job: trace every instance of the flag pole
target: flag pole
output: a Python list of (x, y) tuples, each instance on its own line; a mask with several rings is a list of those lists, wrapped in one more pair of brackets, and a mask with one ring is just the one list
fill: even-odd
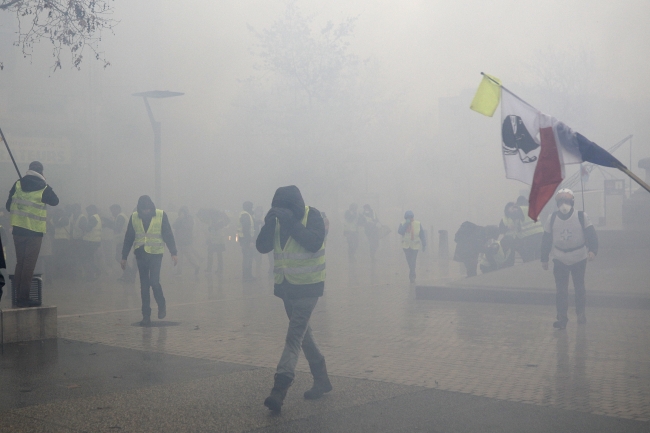
[(641, 179), (622, 164), (619, 163), (614, 166), (623, 172), (636, 182), (647, 191), (650, 193), (650, 186)]
[(22, 177), (15, 160), (3, 133), (0, 127), (0, 136), (2, 139), (4, 143), (12, 161), (15, 168), (19, 177), (19, 179), (22, 179)]
[(487, 78), (495, 84), (499, 85), (502, 90), (504, 90), (520, 101), (536, 111), (540, 111), (539, 110), (518, 96), (501, 84), (488, 75), (483, 72), (480, 72), (482, 76)]
[(580, 171), (581, 189), (582, 201), (583, 213), (585, 210), (584, 191), (583, 171), (582, 173), (582, 171), (583, 167), (581, 162), (580, 167)]

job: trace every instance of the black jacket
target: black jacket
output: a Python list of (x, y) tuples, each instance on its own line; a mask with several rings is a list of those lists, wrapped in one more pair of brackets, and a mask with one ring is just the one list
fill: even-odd
[[(290, 236), (309, 252), (317, 252), (323, 244), (325, 237), (325, 226), (320, 211), (310, 206), (306, 226), (301, 224), (305, 211), (304, 201), (298, 188), (294, 185), (278, 188), (274, 196), (271, 209), (267, 215), (256, 241), (257, 250), (263, 254), (273, 251), (276, 220), (273, 209), (283, 209), (291, 212), (285, 212), (286, 218), (280, 218), (280, 243), (283, 248)], [(294, 299), (308, 297), (319, 297), (323, 295), (324, 287), (324, 282), (304, 285), (294, 285), (285, 280), (283, 282), (274, 286), (274, 295), (284, 299)]]
[[(161, 231), (162, 238), (172, 256), (177, 255), (177, 251), (173, 233), (166, 213), (163, 212), (163, 217)], [(124, 241), (122, 252), (122, 259), (126, 260), (135, 240), (135, 232), (131, 217), (129, 221)], [(145, 208), (150, 208), (155, 211), (155, 206), (148, 196), (141, 196), (137, 208), (139, 211)], [(148, 230), (150, 224), (153, 217), (153, 215), (142, 219), (144, 230)], [(134, 251), (136, 257), (146, 253), (143, 246), (141, 246)]]
[[(21, 180), (21, 190), (28, 192), (37, 191), (45, 188), (42, 197), (42, 202), (47, 205), (56, 206), (59, 204), (59, 199), (50, 186), (42, 179), (36, 176), (30, 175), (26, 175)], [(43, 233), (36, 232), (20, 227), (14, 227), (12, 233), (17, 236), (38, 237), (42, 237)], [(15, 182), (9, 193), (5, 208), (10, 211), (13, 195), (15, 194), (16, 186)]]

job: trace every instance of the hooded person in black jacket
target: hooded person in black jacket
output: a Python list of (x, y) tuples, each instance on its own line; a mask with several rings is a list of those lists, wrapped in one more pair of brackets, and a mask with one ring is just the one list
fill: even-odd
[[(21, 307), (35, 306), (40, 304), (29, 299), (29, 295), (35, 267), (39, 255), (45, 229), (41, 231), (30, 229), (24, 226), (31, 226), (22, 221), (28, 213), (15, 206), (12, 216), (13, 235), (16, 254), (16, 266), (14, 274), (14, 281), (17, 295), (16, 306)], [(33, 161), (25, 175), (12, 186), (5, 208), (12, 213), (11, 207), (16, 195), (18, 181), (20, 184), (20, 190), (25, 193), (42, 191), (40, 202), (28, 207), (41, 206), (46, 209), (45, 205), (55, 206), (59, 205), (59, 199), (52, 189), (46, 182), (43, 172), (43, 165), (37, 161)], [(25, 207), (25, 200), (21, 200), (21, 205)], [(18, 219), (14, 220), (14, 214)]]
[[(140, 326), (149, 326), (151, 313), (149, 288), (153, 290), (154, 298), (158, 306), (158, 318), (163, 319), (166, 315), (166, 303), (160, 282), (160, 270), (162, 262), (163, 253), (150, 253), (145, 250), (149, 245), (143, 244), (136, 247), (134, 251), (139, 272), (141, 285), (142, 311), (143, 319)], [(135, 215), (142, 221), (142, 227), (145, 233), (148, 233), (152, 220), (156, 215), (156, 208), (149, 195), (144, 195), (139, 198), (136, 211), (129, 220), (123, 246), (121, 266), (123, 270), (126, 268), (127, 258), (136, 238), (136, 233), (133, 220)], [(160, 235), (170, 252), (173, 264), (177, 265), (177, 252), (173, 232), (166, 213), (162, 213), (161, 231)]]
[[(295, 376), (295, 367), (302, 349), (309, 363), (314, 380), (313, 387), (304, 393), (305, 399), (316, 399), (332, 389), (327, 372), (324, 357), (321, 353), (313, 337), (309, 323), (311, 314), (324, 290), (325, 268), (324, 251), (325, 228), (321, 212), (312, 207), (306, 207), (300, 192), (296, 186), (292, 185), (277, 189), (272, 201), (272, 207), (267, 214), (256, 241), (257, 250), (263, 254), (273, 251), (275, 256), (274, 267), (275, 280), (274, 294), (283, 300), (289, 323), (284, 349), (276, 371), (273, 388), (270, 395), (264, 403), (271, 411), (279, 412), (287, 392)], [(297, 275), (310, 282), (303, 284), (293, 284), (287, 280)], [(276, 241), (276, 227), (279, 223), (278, 238)], [(308, 214), (304, 225), (303, 220), (308, 209)], [(290, 240), (294, 241), (287, 247)]]

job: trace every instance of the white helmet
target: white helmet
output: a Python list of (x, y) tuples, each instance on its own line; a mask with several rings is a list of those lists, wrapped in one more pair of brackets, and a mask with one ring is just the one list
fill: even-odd
[(561, 202), (565, 202), (569, 203), (573, 208), (574, 204), (574, 195), (573, 191), (567, 188), (564, 188), (559, 190), (556, 194), (555, 198), (556, 202), (559, 206)]

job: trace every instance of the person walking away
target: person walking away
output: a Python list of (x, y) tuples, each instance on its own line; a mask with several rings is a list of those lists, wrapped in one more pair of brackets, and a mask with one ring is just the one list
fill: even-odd
[(359, 235), (360, 217), (358, 213), (358, 206), (356, 203), (352, 203), (344, 215), (344, 236), (346, 237), (348, 248), (348, 260), (350, 264), (356, 263), (356, 253), (359, 243)]
[(363, 208), (362, 219), (365, 233), (368, 239), (370, 258), (373, 265), (375, 264), (375, 259), (379, 244), (379, 237), (380, 239), (379, 230), (380, 224), (376, 214), (369, 204), (365, 204)]
[(177, 263), (177, 252), (173, 232), (166, 214), (163, 210), (157, 209), (148, 195), (144, 195), (139, 198), (136, 211), (132, 214), (125, 234), (121, 263), (122, 269), (126, 269), (126, 264), (130, 250), (133, 246), (139, 272), (141, 285), (142, 313), (143, 318), (139, 325), (148, 327), (151, 323), (150, 288), (153, 292), (155, 300), (158, 306), (158, 318), (163, 319), (166, 315), (166, 303), (160, 282), (160, 271), (164, 250), (164, 245), (167, 245), (174, 267)]
[(416, 265), (417, 255), (420, 248), (424, 252), (426, 248), (426, 239), (424, 230), (421, 227), (420, 221), (414, 220), (414, 213), (410, 210), (405, 212), (404, 216), (405, 220), (398, 228), (398, 232), (402, 237), (402, 247), (404, 251), (407, 263), (409, 267), (409, 279), (411, 284), (414, 284), (416, 279)]
[(575, 304), (578, 324), (586, 324), (586, 318), (585, 310), (586, 302), (585, 276), (587, 260), (592, 261), (598, 253), (598, 240), (596, 232), (586, 213), (574, 210), (574, 193), (569, 189), (560, 189), (555, 197), (558, 210), (549, 216), (544, 227), (544, 235), (542, 243), (541, 260), (543, 269), (548, 270), (549, 254), (553, 255), (553, 270), (556, 286), (556, 300), (557, 318), (552, 327), (562, 330), (566, 328), (568, 320), (568, 292), (569, 276), (572, 277), (575, 293)]
[(237, 236), (242, 250), (242, 275), (243, 281), (248, 282), (253, 281), (254, 279), (252, 272), (254, 234), (254, 219), (252, 215), (253, 211), (253, 203), (249, 201), (243, 202), (243, 209), (239, 216)]
[[(121, 262), (124, 239), (128, 224), (129, 218), (126, 214), (122, 212), (122, 207), (118, 204), (112, 204), (109, 209), (111, 214), (111, 218), (102, 218), (102, 224), (113, 231), (113, 237), (115, 241), (115, 259), (119, 265)], [(127, 263), (122, 275), (118, 280), (119, 282), (126, 283), (133, 283), (138, 269)]]
[(507, 264), (512, 255), (514, 255), (514, 251), (509, 242), (508, 238), (504, 238), (501, 242), (498, 240), (500, 235), (499, 227), (494, 225), (485, 227), (485, 232), (487, 239), (479, 256), (479, 266), (483, 274), (501, 269), (507, 266)]
[(198, 260), (197, 254), (193, 247), (193, 242), (194, 222), (193, 218), (190, 214), (187, 206), (182, 206), (179, 210), (177, 219), (172, 225), (174, 232), (179, 255), (179, 263), (177, 269), (176, 275), (181, 276), (184, 262), (187, 261), (194, 269), (194, 276), (197, 281), (200, 268)]
[(91, 282), (96, 281), (99, 277), (101, 272), (97, 261), (96, 254), (101, 244), (102, 236), (102, 222), (95, 205), (90, 205), (86, 207), (87, 217), (80, 220), (80, 226), (83, 232), (81, 240), (81, 261), (84, 271), (86, 281)]
[(16, 306), (22, 308), (36, 305), (29, 297), (34, 271), (41, 247), (43, 237), (47, 230), (47, 205), (58, 206), (59, 199), (50, 186), (46, 182), (43, 165), (37, 161), (32, 161), (24, 177), (14, 183), (11, 189), (5, 206), (11, 215), (12, 232), (15, 246), (16, 264), (14, 275), (14, 280), (17, 295)]
[(333, 389), (328, 376), (324, 357), (314, 339), (309, 322), (310, 318), (319, 298), (323, 295), (325, 279), (325, 229), (321, 213), (311, 206), (306, 206), (299, 190), (295, 185), (277, 188), (272, 201), (272, 207), (267, 214), (256, 242), (257, 250), (263, 254), (274, 251), (274, 295), (282, 299), (289, 322), (284, 348), (274, 376), (274, 386), (263, 404), (273, 412), (280, 411), (289, 388), (295, 376), (295, 368), (302, 348), (314, 380), (312, 388), (304, 393), (305, 399), (317, 399)]

